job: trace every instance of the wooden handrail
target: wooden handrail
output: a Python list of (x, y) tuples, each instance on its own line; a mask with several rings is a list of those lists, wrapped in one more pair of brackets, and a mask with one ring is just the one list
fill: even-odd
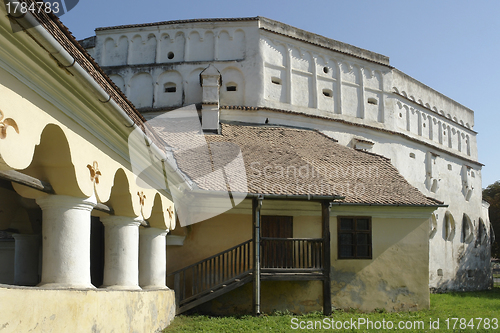
[(268, 240), (287, 241), (309, 241), (316, 242), (323, 241), (323, 238), (285, 238), (267, 237), (261, 237), (261, 240), (266, 241), (264, 240)]
[(241, 278), (245, 277), (252, 272), (253, 266), (252, 256), (253, 250), (253, 240), (249, 240), (197, 262), (167, 275), (167, 277), (173, 276), (176, 299), (178, 306), (183, 306), (190, 302), (194, 301), (230, 284), (238, 284)]
[[(251, 280), (254, 266), (254, 244), (252, 239), (244, 242), (171, 273), (167, 275), (173, 283), (178, 307), (184, 309), (193, 307), (221, 292), (227, 287), (228, 291)], [(290, 279), (290, 274), (295, 274), (299, 279), (316, 278), (323, 276), (324, 238), (283, 238), (263, 237), (260, 243), (261, 253), (260, 260), (263, 271), (279, 280), (279, 274), (284, 274), (281, 278)], [(309, 274), (302, 276), (297, 276), (301, 274)]]
[(172, 276), (184, 270), (186, 270), (202, 263), (218, 257), (223, 254), (231, 251), (248, 243), (252, 242), (252, 240), (249, 240), (234, 246), (231, 248), (218, 253), (206, 258), (199, 261), (183, 268), (173, 272), (169, 274), (167, 274), (167, 277)]
[(322, 238), (277, 238), (267, 237), (261, 239), (261, 269), (302, 270), (323, 270), (324, 247)]

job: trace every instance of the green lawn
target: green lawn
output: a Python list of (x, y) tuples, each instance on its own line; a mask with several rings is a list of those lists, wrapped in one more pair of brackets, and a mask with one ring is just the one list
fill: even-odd
[[(352, 332), (381, 332), (397, 330), (402, 330), (406, 332), (489, 332), (500, 331), (500, 286), (496, 286), (493, 290), (489, 291), (440, 294), (431, 294), (431, 309), (415, 312), (388, 313), (383, 311), (368, 314), (355, 311), (336, 311), (329, 317), (325, 317), (320, 313), (316, 313), (300, 316), (284, 313), (279, 313), (257, 317), (250, 316), (230, 317), (212, 317), (199, 315), (181, 316), (176, 317), (169, 327), (163, 331), (167, 333), (182, 332), (286, 332), (301, 331), (300, 326), (313, 329), (316, 324), (316, 331), (321, 332), (333, 331)], [(333, 319), (333, 325), (339, 325), (338, 320), (345, 326), (340, 330), (330, 328)], [(369, 321), (374, 325), (372, 330), (367, 326)], [(430, 328), (430, 320), (434, 323), (435, 330)], [(356, 322), (355, 327), (350, 327), (350, 322)], [(455, 330), (451, 329), (455, 323)], [(319, 329), (321, 323), (323, 330)], [(389, 329), (392, 323), (393, 329)], [(398, 325), (402, 325), (400, 329), (398, 329)]]

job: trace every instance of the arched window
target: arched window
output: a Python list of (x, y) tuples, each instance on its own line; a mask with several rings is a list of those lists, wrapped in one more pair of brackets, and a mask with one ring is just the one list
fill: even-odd
[(455, 221), (453, 216), (448, 210), (445, 214), (445, 221), (444, 225), (445, 229), (445, 240), (453, 240), (455, 233)]
[(431, 216), (430, 221), (429, 219), (430, 225), (430, 231), (429, 238), (433, 238), (437, 231), (437, 219), (435, 214), (433, 213)]
[(484, 222), (482, 218), (479, 218), (477, 234), (475, 245), (475, 247), (477, 247), (484, 243), (485, 239), (487, 235), (487, 232), (485, 228)]
[(468, 215), (464, 213), (463, 215), (462, 226), (462, 239), (464, 243), (469, 243), (472, 241), (473, 237), (473, 225)]

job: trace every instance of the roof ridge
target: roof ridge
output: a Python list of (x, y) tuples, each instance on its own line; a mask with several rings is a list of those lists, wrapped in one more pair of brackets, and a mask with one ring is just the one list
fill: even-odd
[(256, 21), (260, 19), (260, 16), (256, 16), (254, 17), (250, 17), (228, 18), (210, 18), (190, 19), (172, 20), (155, 22), (147, 23), (140, 23), (136, 24), (122, 25), (106, 27), (99, 27), (94, 30), (97, 31), (101, 31), (110, 30), (131, 28), (140, 27), (146, 27), (163, 25), (178, 24), (186, 23), (209, 22), (223, 22), (228, 21), (226, 22), (247, 21)]

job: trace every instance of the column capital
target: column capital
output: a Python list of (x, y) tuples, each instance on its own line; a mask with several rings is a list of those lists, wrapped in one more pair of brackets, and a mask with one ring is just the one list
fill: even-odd
[(154, 237), (157, 236), (166, 236), (166, 234), (170, 231), (167, 229), (162, 229), (151, 227), (149, 227), (139, 228), (141, 235), (146, 235)]
[(144, 220), (142, 217), (133, 217), (119, 216), (115, 216), (111, 215), (100, 219), (101, 222), (106, 226), (112, 227), (113, 226), (140, 226)]
[(69, 207), (69, 208), (90, 211), (94, 210), (93, 209), (97, 203), (95, 196), (87, 198), (74, 197), (70, 196), (62, 195), (48, 195), (36, 199), (37, 204), (41, 207), (42, 210), (54, 208), (58, 208)]

